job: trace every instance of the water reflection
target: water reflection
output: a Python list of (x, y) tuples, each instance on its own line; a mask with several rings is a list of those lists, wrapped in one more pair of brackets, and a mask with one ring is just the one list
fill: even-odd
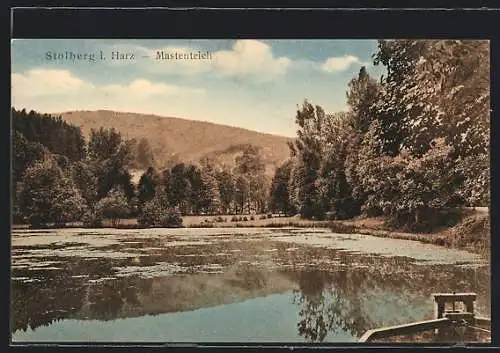
[[(229, 304), (293, 290), (293, 302), (299, 315), (295, 333), (307, 342), (325, 342), (341, 332), (358, 338), (368, 329), (430, 318), (433, 314), (432, 292), (473, 291), (478, 293), (477, 309), (483, 316), (490, 316), (489, 271), (487, 267), (472, 267), (453, 265), (426, 265), (404, 257), (384, 257), (276, 241), (264, 238), (247, 240), (237, 239), (208, 243), (165, 246), (164, 240), (130, 237), (125, 241), (94, 247), (77, 243), (59, 247), (45, 245), (13, 248), (12, 297), (12, 332), (32, 330), (64, 319), (105, 320), (178, 312)], [(70, 257), (62, 254), (47, 256), (58, 248), (68, 252), (84, 247), (92, 256)], [(106, 251), (127, 256), (96, 256)]]
[(433, 318), (433, 302), (430, 296), (430, 292), (473, 291), (479, 293), (478, 311), (483, 315), (490, 316), (489, 282), (489, 278), (485, 269), (455, 268), (448, 266), (435, 267), (418, 266), (410, 273), (382, 273), (379, 268), (372, 267), (330, 272), (320, 271), (301, 273), (298, 278), (300, 289), (295, 292), (295, 302), (300, 308), (300, 319), (297, 325), (299, 333), (308, 342), (323, 342), (328, 333), (334, 333), (340, 330), (349, 332), (353, 337), (359, 337), (367, 330), (384, 326), (395, 325)]

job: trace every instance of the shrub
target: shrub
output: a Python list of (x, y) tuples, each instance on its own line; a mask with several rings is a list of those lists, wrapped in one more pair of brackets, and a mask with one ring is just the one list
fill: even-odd
[(182, 227), (182, 220), (180, 212), (176, 209), (169, 206), (167, 201), (164, 197), (160, 195), (156, 195), (151, 201), (146, 202), (138, 219), (138, 223), (142, 225), (148, 226), (175, 227)]
[(355, 232), (356, 231), (356, 227), (354, 225), (341, 223), (337, 222), (332, 222), (330, 225), (330, 229), (332, 232), (344, 234), (350, 234)]
[(244, 216), (242, 220), (245, 221), (247, 221), (248, 220), (246, 216)]
[(262, 215), (258, 218), (262, 220), (264, 219), (267, 219), (267, 216), (266, 215)]
[(102, 227), (102, 218), (99, 214), (94, 211), (89, 211), (84, 214), (82, 219), (83, 225), (84, 227), (89, 228), (97, 228)]
[(128, 216), (130, 209), (126, 198), (123, 190), (119, 189), (112, 189), (105, 198), (101, 199), (97, 204), (95, 210), (99, 217), (111, 219), (113, 226), (116, 226), (119, 222), (120, 218)]
[(168, 209), (160, 215), (158, 221), (155, 225), (161, 226), (164, 227), (181, 227), (182, 225), (182, 220), (180, 212), (179, 212), (174, 209)]
[(255, 219), (254, 216), (251, 216), (250, 219), (252, 221)]
[(272, 214), (270, 213), (268, 213), (267, 216), (268, 220), (270, 218), (272, 218)]
[(237, 216), (233, 216), (232, 218), (231, 216), (231, 222), (237, 222), (239, 220)]
[(18, 203), (16, 213), (24, 215), (31, 224), (36, 227), (49, 223), (55, 223), (59, 225), (74, 221), (80, 220), (86, 209), (86, 203), (72, 179), (67, 177), (54, 160), (47, 159), (42, 161), (39, 161), (28, 167), (23, 175), (22, 183), (16, 193)]

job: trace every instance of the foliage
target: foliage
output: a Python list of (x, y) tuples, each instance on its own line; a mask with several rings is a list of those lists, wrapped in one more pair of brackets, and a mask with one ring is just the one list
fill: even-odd
[(201, 164), (202, 164), (200, 172), (201, 173), (202, 191), (201, 196), (202, 204), (202, 208), (205, 213), (212, 214), (218, 213), (221, 205), (219, 185), (217, 177), (218, 172), (217, 167), (214, 161), (207, 159), (203, 159)]
[(37, 142), (31, 142), (27, 140), (21, 132), (15, 130), (12, 134), (12, 163), (13, 181), (16, 182), (20, 181), (26, 168), (33, 163), (44, 159), (51, 153), (45, 146)]
[(236, 193), (234, 176), (230, 169), (226, 167), (223, 167), (217, 172), (216, 177), (218, 185), (220, 201), (221, 213), (227, 214), (231, 212), (232, 208), (235, 198), (235, 193)]
[(237, 176), (237, 191), (241, 212), (242, 212), (246, 204), (248, 211), (260, 212), (264, 211), (268, 195), (267, 196), (268, 189), (267, 180), (265, 176), (265, 167), (260, 149), (252, 145), (247, 145), (243, 151), (243, 153), (235, 158), (236, 167), (234, 172)]
[(32, 143), (38, 143), (44, 146), (51, 152), (65, 156), (72, 161), (77, 161), (81, 159), (85, 156), (85, 142), (81, 132), (80, 128), (67, 123), (60, 117), (56, 117), (48, 114), (40, 114), (34, 111), (26, 112), (25, 109), (19, 111), (13, 108), (11, 109), (13, 131), (22, 134), (26, 140)]
[(325, 125), (326, 115), (323, 109), (319, 106), (314, 107), (311, 103), (305, 101), (302, 106), (297, 110), (296, 121), (299, 127), (297, 132), (298, 136), (296, 140), (290, 146), (294, 163), (291, 174), (290, 182), (291, 196), (292, 204), (299, 210), (300, 214), (306, 218), (323, 218), (324, 212), (321, 206), (320, 195), (316, 186), (321, 165), (321, 160), (323, 152), (322, 139), (322, 132)]
[(78, 189), (72, 179), (68, 178), (53, 159), (48, 158), (42, 161), (38, 161), (27, 169), (22, 180), (22, 185), (19, 194), (19, 206), (22, 213), (33, 226), (38, 226), (49, 223), (63, 224), (69, 222), (79, 220), (85, 211), (85, 203)]
[(83, 214), (82, 220), (83, 226), (87, 228), (97, 228), (102, 227), (103, 223), (103, 218), (99, 211), (99, 210), (90, 210)]
[[(370, 76), (364, 66), (348, 84), (347, 101), (348, 113), (326, 114), (321, 107), (305, 102), (297, 112), (296, 121), (298, 127), (297, 138), (290, 144), (292, 157), (288, 191), (290, 201), (303, 217), (320, 219), (326, 216), (337, 219), (349, 218), (363, 212), (371, 216), (384, 215), (393, 225), (419, 230), (428, 230), (441, 225), (449, 226), (458, 219), (460, 207), (489, 204), (489, 47), (487, 42), (472, 40), (380, 40), (373, 63), (384, 65), (387, 73), (379, 83)], [(283, 192), (278, 201), (287, 202)], [(274, 193), (270, 200), (276, 205)]]
[(138, 219), (139, 224), (149, 226), (174, 227), (182, 227), (182, 220), (180, 212), (175, 208), (170, 206), (164, 194), (158, 192), (152, 200), (146, 202)]
[(292, 169), (292, 160), (287, 160), (289, 161), (284, 162), (281, 166), (277, 168), (274, 176), (272, 181), (270, 195), (269, 208), (274, 212), (278, 212), (283, 213), (287, 215), (292, 215), (296, 213), (296, 211), (290, 201), (289, 182)]
[(154, 155), (152, 148), (149, 143), (149, 141), (145, 138), (141, 138), (134, 147), (135, 157), (135, 166), (139, 168), (147, 168), (155, 164), (155, 160)]
[(151, 200), (155, 196), (155, 192), (157, 187), (159, 183), (159, 177), (156, 171), (153, 167), (149, 167), (146, 171), (141, 177), (139, 181), (138, 188), (138, 200), (141, 207), (146, 202)]
[(119, 187), (123, 189), (128, 200), (130, 200), (135, 194), (134, 186), (131, 182), (131, 176), (126, 167), (131, 163), (132, 156), (129, 142), (124, 140), (119, 132), (112, 128), (108, 129), (100, 128), (99, 130), (91, 129), (88, 147), (88, 155), (94, 166), (95, 174), (97, 178), (97, 187), (98, 199), (102, 199), (114, 188)]
[(108, 194), (96, 204), (95, 209), (99, 219), (101, 217), (103, 218), (112, 220), (112, 225), (115, 226), (119, 224), (120, 219), (125, 217), (129, 215), (130, 210), (128, 202), (124, 192), (121, 188), (115, 188), (110, 190)]
[(92, 208), (94, 203), (97, 201), (97, 177), (96, 177), (92, 167), (88, 162), (83, 161), (79, 161), (71, 166), (71, 175), (73, 180), (78, 188), (88, 207)]

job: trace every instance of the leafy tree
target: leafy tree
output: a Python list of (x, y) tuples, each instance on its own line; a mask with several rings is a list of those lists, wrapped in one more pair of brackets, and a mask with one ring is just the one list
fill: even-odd
[(65, 156), (72, 161), (77, 161), (85, 157), (85, 141), (82, 135), (79, 127), (66, 123), (61, 116), (57, 117), (47, 114), (41, 114), (34, 111), (28, 112), (24, 109), (20, 111), (11, 108), (13, 131), (20, 133), (31, 143), (39, 143), (45, 146), (50, 152)]
[(247, 179), (244, 175), (240, 175), (236, 177), (235, 184), (235, 193), (234, 198), (236, 206), (237, 213), (245, 213), (245, 208), (248, 203), (249, 197), (249, 183)]
[(96, 210), (98, 214), (104, 218), (112, 220), (112, 225), (115, 226), (119, 224), (120, 219), (128, 216), (130, 211), (128, 202), (124, 192), (121, 188), (113, 188), (108, 194), (105, 198), (101, 199), (96, 205)]
[(190, 206), (190, 200), (192, 187), (190, 181), (187, 177), (188, 171), (188, 167), (183, 163), (181, 163), (176, 165), (170, 170), (168, 184), (168, 198), (172, 206), (180, 208), (182, 213), (184, 214), (188, 213)]
[(231, 212), (232, 205), (235, 199), (235, 194), (236, 192), (234, 176), (230, 169), (224, 166), (216, 175), (218, 186), (221, 205), (222, 213), (226, 213), (226, 214)]
[(153, 167), (149, 167), (146, 171), (141, 177), (139, 181), (138, 188), (138, 197), (139, 203), (141, 207), (146, 202), (150, 200), (155, 196), (155, 192), (157, 187), (159, 183), (159, 177)]
[(115, 187), (120, 187), (124, 190), (126, 197), (130, 200), (135, 194), (134, 186), (131, 182), (131, 176), (127, 169), (132, 157), (131, 153), (130, 144), (122, 138), (121, 134), (113, 128), (109, 129), (105, 129), (101, 127), (99, 130), (91, 129), (88, 147), (89, 158), (93, 161), (95, 168), (95, 172), (98, 182), (98, 198), (100, 199), (106, 196), (111, 189)]
[(299, 128), (297, 132), (297, 138), (290, 146), (293, 158), (295, 158), (294, 168), (292, 170), (290, 184), (293, 188), (291, 192), (293, 202), (303, 217), (308, 218), (322, 218), (324, 215), (324, 211), (321, 206), (320, 195), (316, 187), (320, 169), (323, 151), (322, 148), (322, 133), (325, 125), (326, 115), (323, 109), (319, 106), (315, 107), (306, 100), (301, 108), (297, 110), (296, 121)]
[(343, 113), (329, 114), (325, 120), (321, 138), (322, 154), (321, 163), (316, 186), (321, 196), (319, 200), (322, 209), (330, 214), (330, 217), (343, 219), (353, 217), (359, 212), (358, 205), (352, 197), (352, 188), (347, 179), (345, 167), (346, 167), (346, 159), (349, 152), (349, 137), (352, 130), (352, 125), (351, 115)]
[(88, 162), (79, 161), (72, 165), (71, 171), (72, 173), (72, 178), (79, 190), (86, 203), (89, 208), (93, 208), (94, 203), (97, 201), (97, 177), (96, 177), (92, 167)]
[(147, 201), (142, 209), (138, 220), (139, 224), (150, 226), (175, 227), (182, 227), (182, 220), (180, 212), (175, 207), (171, 207), (164, 193), (157, 192), (151, 200)]
[(243, 153), (235, 158), (236, 167), (235, 168), (235, 173), (241, 177), (239, 184), (241, 188), (240, 196), (242, 197), (247, 193), (245, 200), (240, 200), (247, 204), (249, 213), (253, 209), (257, 212), (262, 211), (265, 206), (265, 202), (267, 198), (267, 194), (268, 188), (265, 173), (265, 165), (262, 158), (260, 148), (252, 145), (248, 145), (244, 147)]
[(271, 184), (270, 199), (270, 203), (269, 207), (271, 211), (283, 213), (287, 215), (293, 215), (296, 211), (292, 204), (290, 200), (289, 185), (290, 177), (292, 169), (292, 161), (288, 160), (281, 165), (277, 168)]
[(207, 159), (203, 159), (201, 162), (201, 176), (203, 188), (202, 198), (204, 202), (203, 208), (205, 212), (212, 214), (220, 212), (221, 203), (219, 186), (217, 177), (218, 171), (214, 161)]
[(380, 91), (380, 85), (368, 73), (364, 65), (360, 70), (358, 76), (351, 80), (348, 85), (349, 90), (346, 92), (347, 102), (349, 108), (350, 122), (349, 120), (350, 127), (357, 135), (361, 137), (366, 134), (371, 123), (375, 119), (374, 110), (374, 105), (378, 102)]
[(38, 162), (27, 168), (23, 178), (19, 198), (20, 206), (22, 213), (33, 226), (38, 226), (52, 222), (58, 224), (79, 220), (85, 211), (85, 203), (72, 179), (68, 178), (54, 160), (49, 158)]
[(136, 149), (136, 164), (141, 168), (146, 168), (149, 166), (154, 165), (155, 161), (153, 152), (148, 140), (145, 138), (141, 138), (137, 144)]
[(16, 182), (20, 181), (26, 168), (33, 163), (45, 159), (50, 153), (48, 149), (43, 145), (37, 142), (29, 142), (20, 131), (13, 131), (12, 136), (12, 163), (13, 181)]
[(382, 152), (384, 155), (393, 156), (397, 155), (404, 144), (404, 141), (407, 137), (407, 132), (404, 125), (405, 118), (413, 107), (403, 103), (403, 98), (408, 91), (414, 88), (415, 82), (408, 81), (407, 78), (414, 76), (416, 66), (422, 55), (426, 46), (426, 41), (418, 40), (379, 40), (378, 45), (378, 51), (374, 56), (374, 63), (377, 65), (382, 64), (386, 67), (387, 75), (383, 80), (380, 92), (380, 98), (373, 107), (374, 113), (380, 124), (380, 138), (382, 142)]

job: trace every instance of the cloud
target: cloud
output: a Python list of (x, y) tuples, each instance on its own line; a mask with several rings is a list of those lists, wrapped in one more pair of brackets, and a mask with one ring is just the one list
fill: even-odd
[(364, 64), (358, 57), (350, 55), (345, 55), (341, 57), (331, 57), (325, 60), (321, 66), (320, 66), (323, 71), (330, 72), (346, 71), (352, 64)]
[(211, 59), (184, 59), (156, 60), (157, 53), (161, 52), (171, 54), (176, 54), (203, 53), (207, 51), (196, 48), (169, 46), (151, 49), (136, 45), (132, 46), (117, 44), (110, 46), (110, 51), (133, 52), (138, 60), (134, 61), (106, 61), (111, 65), (139, 65), (148, 72), (187, 75), (193, 75), (207, 73), (212, 73), (217, 75), (232, 77), (255, 78), (267, 80), (285, 74), (292, 64), (292, 60), (285, 57), (277, 57), (273, 54), (271, 46), (259, 40), (237, 40), (230, 50), (222, 50), (211, 52)]
[(13, 106), (34, 109), (49, 112), (79, 109), (135, 109), (162, 104), (173, 105), (181, 101), (190, 101), (204, 96), (206, 92), (202, 89), (172, 85), (161, 82), (154, 82), (140, 78), (131, 81), (125, 84), (115, 84), (99, 85), (81, 79), (68, 70), (58, 70), (38, 68), (21, 73), (12, 73), (12, 100)]
[(73, 76), (71, 72), (67, 70), (47, 69), (31, 69), (23, 74), (13, 73), (11, 77), (12, 91), (13, 95), (18, 96), (35, 97), (47, 95), (69, 94), (77, 92), (85, 89), (92, 88), (92, 85), (77, 77)]
[(213, 54), (214, 58), (213, 64), (216, 69), (227, 75), (233, 76), (261, 75), (264, 77), (275, 76), (284, 74), (291, 64), (291, 60), (285, 57), (275, 58), (269, 45), (261, 41), (255, 40), (238, 40), (230, 51), (218, 51)]
[(161, 83), (156, 83), (143, 79), (137, 79), (125, 85), (112, 84), (100, 87), (100, 90), (106, 95), (115, 95), (129, 97), (133, 99), (133, 97), (160, 96), (169, 96), (192, 95), (194, 94), (199, 95), (205, 94), (205, 91), (201, 89), (180, 87), (175, 85), (169, 85)]

